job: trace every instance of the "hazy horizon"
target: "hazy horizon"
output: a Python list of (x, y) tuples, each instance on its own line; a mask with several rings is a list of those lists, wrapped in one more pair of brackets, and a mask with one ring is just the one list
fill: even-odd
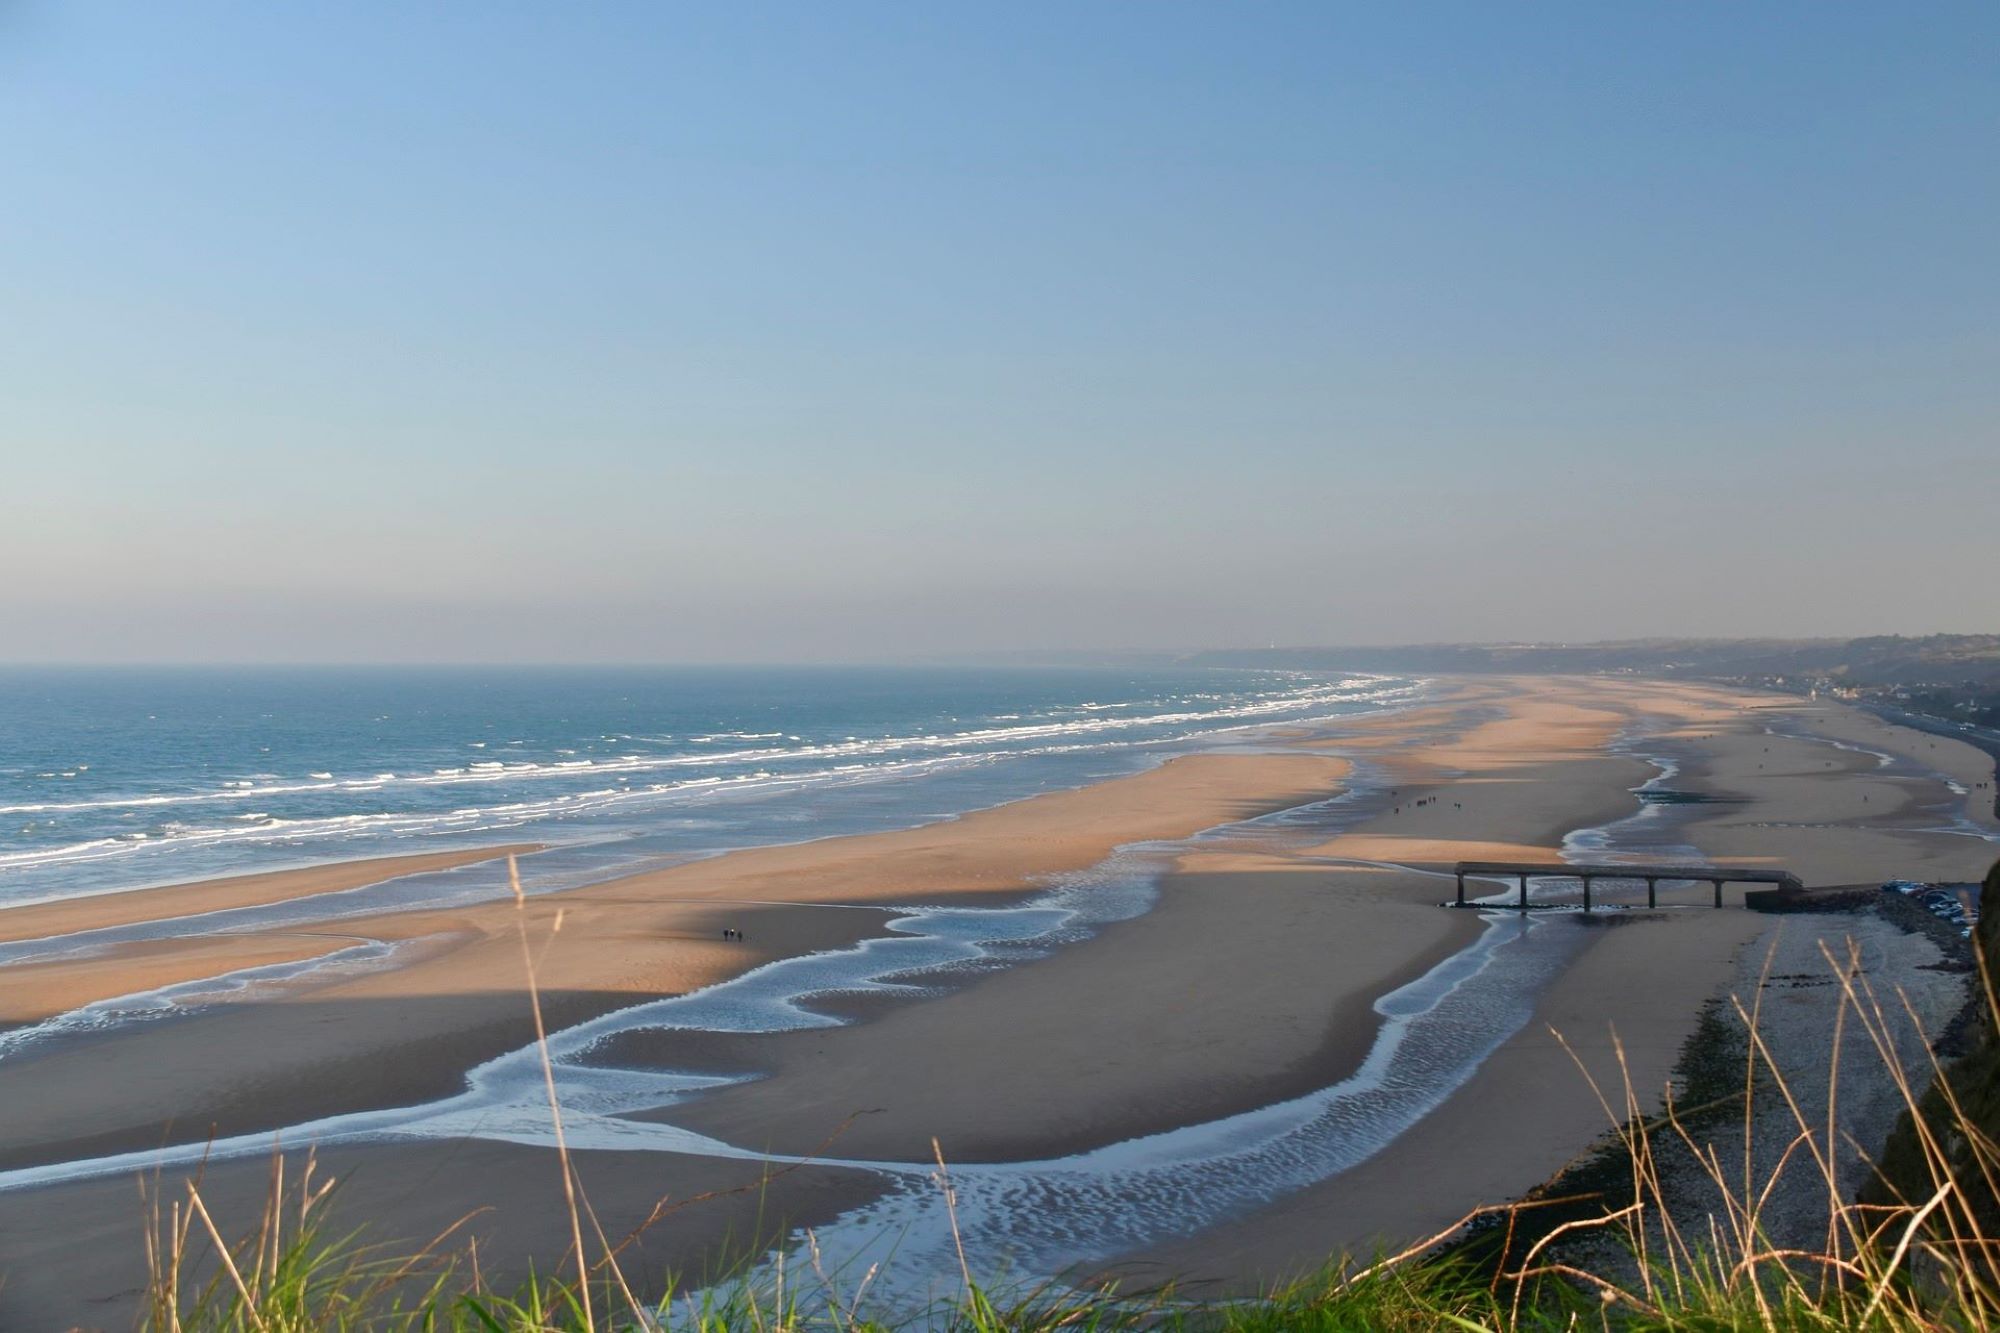
[(10, 464), (0, 511), (0, 662), (877, 662), (1294, 646), (1975, 632), (2000, 625), (1991, 531), (2000, 482), (2000, 283), (1990, 239), (2000, 208), (2000, 11), (1622, 8), (1016, 7), (1001, 11), (795, 6), (472, 10), (63, 7), (0, 8), (0, 173), (21, 205), (0, 216), (0, 437)]
[[(362, 658), (250, 657), (228, 658), (0, 659), (0, 671), (27, 673), (56, 670), (289, 670), (311, 671), (427, 669), (450, 670), (682, 670), (883, 669), (1054, 670), (1098, 668), (1143, 670), (1185, 664), (1201, 658), (1225, 658), (1271, 652), (1322, 655), (1351, 650), (1360, 655), (1406, 651), (1415, 656), (1432, 650), (1537, 648), (1606, 649), (1663, 644), (1844, 644), (1868, 638), (1993, 637), (1993, 630), (1979, 628), (1942, 630), (1906, 635), (1804, 636), (1704, 636), (1640, 635), (1615, 639), (1532, 639), (1442, 640), (1377, 643), (1346, 642), (1242, 643), (1144, 649), (1017, 649), (890, 656), (731, 658), (458, 658), (446, 657)], [(1440, 672), (1411, 665), (1393, 666), (1363, 659), (1352, 670), (1453, 674), (1456, 668)], [(1286, 669), (1281, 662), (1236, 663), (1243, 670)]]

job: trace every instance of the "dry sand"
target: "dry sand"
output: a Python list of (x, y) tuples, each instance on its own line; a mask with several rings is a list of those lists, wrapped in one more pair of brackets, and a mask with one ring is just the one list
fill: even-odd
[[(1191, 832), (1330, 795), (1354, 762), (1395, 789), (1382, 808), (1335, 837), (1203, 841), (1180, 856), (1150, 912), (1045, 958), (985, 975), (933, 1000), (870, 1005), (850, 1028), (746, 1038), (651, 1037), (625, 1052), (680, 1067), (751, 1068), (769, 1075), (677, 1107), (672, 1118), (745, 1144), (808, 1152), (848, 1121), (839, 1156), (923, 1159), (935, 1134), (958, 1160), (1043, 1157), (1216, 1116), (1325, 1085), (1353, 1068), (1375, 1034), (1374, 999), (1466, 941), (1477, 918), (1439, 909), (1456, 859), (1559, 859), (1565, 834), (1632, 814), (1650, 767), (1616, 748), (1635, 725), (1661, 732), (1683, 768), (1673, 785), (1734, 802), (1683, 808), (1686, 839), (1716, 859), (1785, 865), (1817, 885), (1983, 872), (1991, 845), (1937, 828), (1975, 807), (1932, 778), (1877, 772), (1872, 757), (1764, 730), (1773, 725), (1899, 753), (1972, 785), (1992, 764), (1968, 746), (1883, 725), (1850, 709), (1686, 684), (1535, 678), (1460, 681), (1435, 705), (1347, 723), (1338, 734), (1294, 735), (1295, 753), (1198, 757), (1079, 792), (1054, 793), (922, 829), (742, 853), (535, 899), (526, 917), (540, 939), (562, 912), (542, 976), (559, 1022), (702, 985), (773, 956), (845, 943), (880, 929), (889, 905), (1020, 894), (1042, 877), (1095, 864), (1119, 845)], [(396, 1104), (453, 1090), (464, 1067), (525, 1039), (514, 908), (495, 904), (340, 921), (340, 933), (404, 943), (397, 968), (0, 1063), (0, 1165), (57, 1160), (147, 1141), (279, 1126), (332, 1110)], [(1331, 1249), (1405, 1238), (1532, 1186), (1588, 1143), (1605, 1119), (1547, 1026), (1560, 1028), (1600, 1072), (1616, 1028), (1642, 1089), (1658, 1089), (1704, 998), (1726, 982), (1767, 918), (1705, 909), (1550, 928), (1592, 931), (1591, 943), (1543, 997), (1538, 1017), (1436, 1112), (1366, 1164), (1207, 1236), (1134, 1259), (1239, 1286), (1323, 1261)], [(384, 1238), (423, 1238), (464, 1209), (496, 1209), (471, 1225), (493, 1262), (560, 1255), (567, 1238), (546, 1153), (477, 1142), (339, 1150), (336, 1162), (354, 1181), (346, 1206)], [(69, 1237), (138, 1234), (130, 1187), (102, 1181), (0, 1195), (0, 1255), (12, 1270), (0, 1311), (32, 1325), (89, 1282)], [(648, 1261), (700, 1267), (723, 1248), (867, 1198), (868, 1176), (808, 1167), (769, 1185), (759, 1227), (739, 1204), (691, 1207), (651, 1237)], [(661, 1195), (682, 1198), (746, 1178), (745, 1167), (659, 1155), (583, 1153), (583, 1168), (608, 1232), (637, 1224)], [(172, 976), (324, 944), (250, 934), (160, 947)], [(117, 965), (81, 960), (45, 970), (34, 990), (81, 996), (119, 985)], [(211, 1184), (232, 1217), (253, 1206), (265, 1166), (241, 1161), (211, 1167)], [(95, 1281), (111, 1323), (129, 1298), (130, 1269)], [(32, 999), (0, 989), (17, 1020), (39, 1013)], [(745, 944), (719, 940), (722, 925), (744, 929)], [(188, 900), (156, 890), (164, 914)]]

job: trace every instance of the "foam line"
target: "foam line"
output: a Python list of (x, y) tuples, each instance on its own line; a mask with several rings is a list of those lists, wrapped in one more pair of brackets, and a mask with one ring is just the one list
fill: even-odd
[(103, 1032), (131, 1024), (190, 1014), (227, 1000), (240, 1000), (253, 993), (275, 988), (311, 975), (352, 975), (390, 965), (404, 946), (380, 941), (364, 941), (307, 958), (252, 967), (99, 1000), (0, 1034), (0, 1061), (18, 1055), (22, 1050), (64, 1037)]
[[(665, 755), (626, 755), (552, 762), (480, 763), (416, 774), (388, 773), (309, 783), (233, 780), (219, 789), (182, 793), (123, 794), (72, 802), (29, 802), (0, 806), (0, 813), (97, 814), (186, 807), (185, 816), (145, 828), (0, 853), (0, 873), (42, 871), (224, 849), (434, 837), (458, 838), (738, 798), (917, 777), (1008, 760), (1193, 746), (1267, 726), (1280, 716), (1286, 725), (1313, 725), (1359, 705), (1387, 705), (1419, 695), (1427, 683), (1355, 677), (1208, 711), (1179, 711), (1120, 717), (1092, 714), (1076, 720), (812, 744)], [(470, 785), (539, 783), (591, 784), (579, 790), (508, 791), (512, 798), (439, 810), (435, 805), (379, 808), (399, 792)], [(375, 808), (272, 814), (267, 807), (193, 823), (197, 811), (221, 802), (268, 802), (272, 796), (374, 802)], [(58, 895), (15, 897), (17, 903), (47, 900)]]

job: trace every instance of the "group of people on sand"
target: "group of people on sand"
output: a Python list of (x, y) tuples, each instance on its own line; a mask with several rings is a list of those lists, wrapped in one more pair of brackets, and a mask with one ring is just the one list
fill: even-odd
[(724, 940), (732, 940), (740, 942), (745, 939), (743, 932), (734, 928), (723, 928), (721, 935)]
[[(1439, 804), (1442, 798), (1435, 796), (1416, 798), (1410, 805), (1415, 808)], [(1462, 802), (1453, 802), (1454, 810), (1463, 810)], [(1397, 805), (1394, 809), (1394, 813), (1401, 814), (1402, 805)], [(1397, 795), (1392, 789), (1392, 797)]]

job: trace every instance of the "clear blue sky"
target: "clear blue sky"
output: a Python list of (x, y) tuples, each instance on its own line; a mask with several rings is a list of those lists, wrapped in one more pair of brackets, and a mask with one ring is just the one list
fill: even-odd
[(1970, 630), (2000, 625), (2000, 5), (1562, 5), (0, 4), (0, 558), (0, 659), (820, 659), (1000, 650), (1535, 637)]

